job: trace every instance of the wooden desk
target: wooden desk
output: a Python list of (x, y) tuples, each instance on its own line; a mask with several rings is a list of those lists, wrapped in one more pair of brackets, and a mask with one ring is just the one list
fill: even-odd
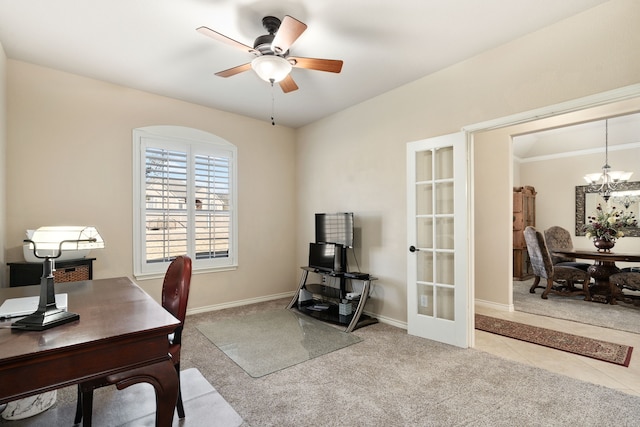
[(622, 293), (615, 284), (611, 284), (609, 280), (609, 276), (621, 271), (614, 262), (640, 262), (640, 254), (636, 254), (574, 250), (570, 251), (554, 250), (552, 253), (582, 259), (587, 259), (595, 261), (593, 265), (589, 266), (588, 273), (595, 279), (595, 284), (590, 290), (592, 294), (592, 299), (601, 302), (608, 302), (611, 304), (617, 304), (616, 299)]
[[(178, 392), (178, 377), (168, 353), (168, 334), (172, 333), (179, 322), (127, 277), (64, 283), (56, 283), (56, 293), (68, 293), (68, 309), (79, 314), (81, 320), (42, 331), (21, 331), (14, 329), (0, 329), (0, 404), (93, 379), (106, 377), (108, 382), (122, 389), (136, 383), (147, 382), (154, 386), (157, 398), (156, 426), (171, 426)], [(0, 289), (0, 301), (10, 298), (39, 295), (39, 285)], [(0, 327), (11, 325), (11, 321), (0, 322)]]

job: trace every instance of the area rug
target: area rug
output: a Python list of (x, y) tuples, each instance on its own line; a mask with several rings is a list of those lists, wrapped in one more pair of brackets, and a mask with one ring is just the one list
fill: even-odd
[(533, 280), (531, 279), (526, 281), (513, 281), (513, 301), (515, 310), (528, 313), (563, 319), (586, 324), (640, 334), (640, 307), (621, 302), (615, 305), (584, 301), (584, 296), (578, 296), (568, 297), (550, 294), (546, 301), (541, 298), (542, 289), (537, 289), (535, 294), (528, 293)]
[(224, 319), (204, 324), (197, 325), (197, 329), (248, 374), (252, 377), (258, 378), (283, 369), (354, 344), (361, 341), (359, 337), (342, 331), (330, 325), (291, 310), (284, 309), (258, 313), (230, 319)]
[[(94, 426), (124, 426), (128, 427), (155, 426), (155, 392), (151, 384), (141, 383), (119, 390), (112, 386), (95, 389), (94, 394), (92, 420)], [(203, 376), (198, 369), (192, 368), (181, 371), (181, 388), (186, 417), (180, 421), (174, 413), (173, 426), (188, 427), (235, 427), (243, 425), (243, 420), (238, 414)], [(44, 427), (73, 425), (76, 407), (75, 402), (75, 386), (70, 390), (65, 389), (65, 394), (72, 396), (72, 402), (59, 401), (50, 409), (33, 417), (21, 420), (0, 422), (15, 427)]]
[(633, 347), (584, 337), (510, 321), (477, 314), (475, 318), (475, 328), (484, 331), (536, 344), (564, 351), (623, 366), (628, 367), (632, 353)]

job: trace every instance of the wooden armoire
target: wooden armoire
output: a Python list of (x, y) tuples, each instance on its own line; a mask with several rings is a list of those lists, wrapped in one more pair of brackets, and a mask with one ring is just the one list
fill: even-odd
[(521, 281), (532, 277), (533, 273), (529, 259), (527, 248), (523, 232), (526, 226), (535, 226), (535, 200), (536, 192), (533, 186), (525, 186), (523, 187), (514, 187), (513, 196), (513, 279)]

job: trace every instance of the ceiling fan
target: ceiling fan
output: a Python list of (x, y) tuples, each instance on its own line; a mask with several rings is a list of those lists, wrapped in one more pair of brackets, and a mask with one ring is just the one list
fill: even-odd
[(272, 16), (267, 16), (262, 19), (262, 24), (269, 34), (261, 35), (255, 39), (253, 47), (244, 44), (204, 26), (197, 28), (198, 32), (219, 41), (257, 56), (251, 62), (215, 73), (219, 77), (229, 77), (251, 69), (255, 71), (260, 78), (272, 84), (277, 82), (285, 93), (297, 90), (298, 87), (290, 74), (292, 67), (336, 73), (340, 73), (343, 61), (337, 60), (309, 58), (289, 56), (289, 49), (306, 29), (307, 25), (288, 15), (281, 20)]

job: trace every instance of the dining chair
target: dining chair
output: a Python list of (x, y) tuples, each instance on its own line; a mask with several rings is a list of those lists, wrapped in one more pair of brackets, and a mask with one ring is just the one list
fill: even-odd
[[(636, 305), (640, 305), (640, 268), (634, 268), (633, 271), (630, 267), (629, 269), (624, 269), (620, 272), (614, 274), (609, 277), (609, 281), (617, 286), (618, 291), (614, 297), (619, 300)], [(623, 294), (624, 289), (634, 292), (633, 294)]]
[[(165, 274), (162, 289), (162, 306), (170, 313), (180, 321), (174, 332), (168, 336), (169, 344), (169, 352), (178, 376), (178, 398), (176, 403), (179, 419), (185, 418), (185, 414), (182, 399), (180, 380), (180, 360), (181, 340), (186, 314), (192, 269), (191, 259), (187, 256), (177, 256), (170, 264)], [(93, 390), (109, 384), (104, 377), (96, 380), (78, 384), (78, 398), (74, 423), (78, 424), (83, 420), (83, 426), (91, 426), (91, 421), (93, 397)]]
[[(549, 292), (563, 296), (585, 295), (585, 300), (590, 302), (591, 298), (589, 290), (590, 277), (589, 273), (573, 266), (563, 265), (554, 265), (543, 234), (530, 225), (524, 229), (524, 235), (531, 264), (535, 278), (533, 284), (530, 288), (530, 293), (535, 293), (535, 288), (544, 288), (541, 299), (547, 299)], [(543, 277), (546, 281), (546, 286), (538, 286)], [(574, 284), (581, 284), (581, 289), (575, 287)]]
[(572, 266), (580, 269), (586, 271), (591, 264), (588, 263), (576, 262), (576, 258), (553, 254), (554, 249), (571, 251), (574, 247), (573, 246), (571, 233), (565, 228), (558, 226), (553, 226), (543, 231), (546, 243), (551, 254), (552, 261), (554, 265), (563, 265)]

